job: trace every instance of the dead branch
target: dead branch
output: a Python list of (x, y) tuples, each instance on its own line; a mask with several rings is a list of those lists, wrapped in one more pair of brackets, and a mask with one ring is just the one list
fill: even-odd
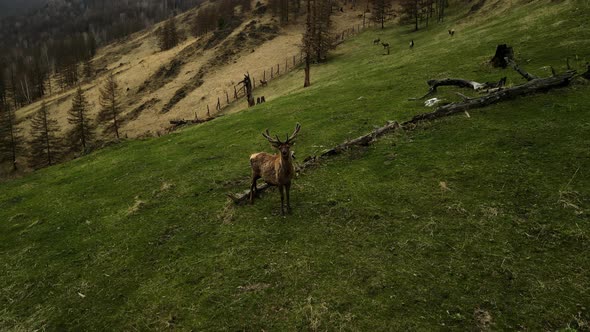
[(384, 126), (376, 129), (370, 133), (359, 137), (352, 140), (347, 141), (331, 149), (324, 151), (319, 157), (324, 157), (333, 155), (338, 154), (346, 150), (351, 147), (356, 146), (366, 146), (370, 144), (379, 137), (389, 132), (394, 131), (400, 128), (399, 123), (395, 121), (393, 122), (390, 121)]
[[(331, 149), (325, 151), (318, 156), (311, 156), (306, 158), (302, 164), (297, 165), (296, 169), (299, 173), (317, 162), (319, 159), (338, 154), (354, 146), (365, 146), (370, 144), (375, 141), (379, 137), (387, 133), (395, 131), (401, 128), (400, 124), (395, 121), (388, 121), (386, 125), (375, 130), (367, 134), (352, 140), (347, 141)], [(228, 193), (227, 196), (236, 204), (242, 204), (248, 201), (250, 193), (250, 190), (246, 190), (240, 193)], [(257, 187), (256, 192), (259, 193), (264, 191), (271, 187), (271, 185), (264, 183), (261, 187)]]
[(552, 89), (569, 85), (576, 73), (575, 71), (569, 71), (561, 75), (534, 79), (524, 84), (505, 89), (477, 98), (473, 98), (460, 102), (444, 105), (439, 107), (433, 112), (416, 115), (410, 120), (402, 124), (402, 127), (412, 126), (422, 121), (432, 120), (468, 110), (485, 106), (514, 98), (520, 96), (547, 91)]
[(511, 59), (507, 57), (505, 57), (506, 62), (516, 71), (527, 80), (530, 81), (539, 78), (527, 72), (521, 68)]
[(463, 88), (469, 88), (478, 91), (488, 89), (495, 89), (500, 88), (504, 86), (506, 82), (506, 77), (502, 77), (498, 82), (489, 82), (481, 83), (474, 81), (456, 78), (447, 78), (439, 80), (433, 79), (426, 82), (430, 87), (429, 91), (423, 96), (418, 98), (409, 98), (409, 100), (422, 100), (428, 97), (436, 92), (438, 87), (443, 86), (455, 86)]

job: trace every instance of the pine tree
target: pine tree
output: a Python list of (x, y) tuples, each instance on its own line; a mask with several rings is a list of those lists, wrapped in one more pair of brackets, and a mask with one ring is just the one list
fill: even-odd
[(83, 71), (84, 77), (85, 78), (89, 80), (93, 78), (94, 74), (94, 68), (91, 61), (91, 58), (88, 58), (88, 59), (84, 61), (83, 67)]
[(178, 44), (178, 34), (174, 17), (170, 17), (165, 23), (163, 27), (160, 30), (158, 36), (158, 41), (161, 51), (168, 50), (174, 47)]
[(314, 9), (315, 25), (314, 47), (316, 58), (316, 62), (321, 62), (326, 59), (328, 51), (334, 47), (331, 18), (331, 1), (327, 0), (316, 0)]
[(12, 165), (13, 171), (17, 170), (17, 155), (22, 152), (22, 138), (20, 135), (20, 130), (16, 127), (14, 113), (9, 104), (4, 102), (3, 107), (0, 103), (0, 162), (4, 162), (9, 161)]
[(73, 127), (67, 132), (66, 137), (67, 141), (72, 149), (76, 150), (80, 149), (83, 154), (87, 152), (91, 144), (94, 137), (94, 128), (90, 120), (88, 113), (88, 103), (80, 86), (79, 86), (72, 100), (72, 107), (68, 112), (68, 121)]
[(104, 85), (100, 90), (100, 95), (99, 102), (101, 106), (101, 109), (98, 115), (98, 122), (105, 124), (104, 133), (107, 134), (114, 134), (117, 141), (120, 139), (119, 131), (120, 123), (119, 117), (122, 111), (120, 105), (118, 85), (112, 73), (111, 72)]
[(384, 22), (387, 20), (388, 16), (392, 14), (392, 4), (391, 0), (371, 0), (373, 9), (373, 13), (372, 18), (377, 24), (381, 24), (381, 28), (384, 29)]
[(43, 102), (41, 107), (33, 117), (31, 121), (31, 129), (30, 133), (31, 139), (29, 143), (30, 152), (29, 163), (32, 168), (40, 168), (52, 165), (56, 163), (59, 157), (61, 150), (61, 140), (58, 136), (60, 129), (56, 120), (49, 117), (48, 109), (45, 103)]

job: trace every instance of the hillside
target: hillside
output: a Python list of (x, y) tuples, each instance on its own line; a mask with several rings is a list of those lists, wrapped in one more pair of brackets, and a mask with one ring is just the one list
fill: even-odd
[[(431, 109), (408, 99), (426, 93), (428, 79), (454, 77), (493, 82), (506, 75), (509, 87), (524, 81), (515, 71), (492, 68), (488, 63), (498, 43), (513, 45), (518, 63), (539, 76), (551, 76), (548, 65), (563, 73), (569, 56), (571, 65), (580, 71), (590, 58), (590, 5), (586, 0), (487, 1), (482, 9), (471, 14), (469, 5), (455, 6), (447, 22), (414, 33), (406, 26), (366, 31), (344, 42), (326, 63), (312, 67), (312, 87), (302, 89), (303, 70), (294, 70), (259, 92), (272, 97), (268, 102), (163, 136), (125, 142), (1, 185), (0, 195), (0, 331), (49, 330), (347, 330), (475, 330), (588, 331), (590, 324), (590, 258), (583, 250), (590, 245), (590, 115), (588, 111), (590, 82), (580, 79), (567, 88), (521, 98), (420, 125), (415, 130), (388, 135), (373, 144), (324, 160), (298, 176), (291, 190), (293, 214), (281, 218), (278, 191), (266, 193), (255, 205), (235, 206), (225, 196), (249, 186), (249, 154), (272, 150), (260, 134), (266, 128), (284, 136), (298, 121), (303, 126), (295, 149), (299, 160), (393, 120), (403, 121)], [(465, 89), (441, 88), (436, 96), (451, 102), (461, 98), (453, 93)], [(392, 44), (389, 56), (371, 42), (377, 37)], [(411, 51), (407, 45), (413, 39), (417, 45)], [(453, 39), (446, 31), (456, 29)]]
[[(271, 67), (281, 63), (283, 72), (286, 58), (292, 69), (292, 56), (299, 58), (303, 19), (300, 23), (281, 27), (276, 18), (269, 13), (250, 13), (238, 17), (239, 25), (222, 33), (212, 33), (196, 38), (190, 34), (190, 23), (202, 6), (176, 16), (180, 33), (186, 38), (176, 48), (161, 52), (157, 44), (156, 32), (162, 24), (156, 25), (151, 29), (134, 34), (123, 40), (100, 49), (92, 62), (99, 75), (96, 79), (82, 85), (91, 104), (92, 114), (99, 112), (98, 98), (99, 90), (109, 72), (114, 74), (123, 93), (124, 117), (123, 134), (131, 138), (142, 136), (153, 136), (167, 132), (170, 120), (206, 116), (208, 104), (213, 113), (218, 97), (227, 105), (226, 92), (233, 98), (234, 87), (247, 71), (260, 80), (264, 70), (269, 77)], [(71, 99), (75, 89), (70, 89), (40, 100), (17, 111), (17, 115), (24, 133), (28, 131), (30, 116), (39, 109), (42, 101), (46, 102), (52, 115), (59, 121), (63, 128), (67, 128), (67, 112), (71, 105)], [(334, 13), (334, 32), (363, 21), (358, 16), (358, 10), (348, 10), (343, 13)], [(182, 97), (176, 98), (179, 90), (183, 90)]]

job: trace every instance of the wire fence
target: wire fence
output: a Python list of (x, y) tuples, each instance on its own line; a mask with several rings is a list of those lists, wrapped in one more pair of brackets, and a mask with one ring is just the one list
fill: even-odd
[[(249, 73), (252, 84), (253, 91), (268, 85), (272, 81), (296, 69), (304, 63), (304, 53), (300, 52), (286, 57), (284, 62), (278, 63), (255, 73)], [(228, 85), (233, 87), (233, 91), (224, 90), (223, 94), (212, 99), (213, 103), (209, 102), (206, 105), (206, 117), (210, 119), (218, 116), (223, 113), (223, 110), (246, 97), (246, 90), (244, 86), (239, 87), (232, 82)], [(339, 33), (334, 35), (334, 44), (335, 46), (340, 44), (349, 38), (372, 26), (370, 20), (365, 22), (353, 25), (349, 28), (343, 30)], [(195, 113), (195, 120), (199, 120), (196, 111)]]

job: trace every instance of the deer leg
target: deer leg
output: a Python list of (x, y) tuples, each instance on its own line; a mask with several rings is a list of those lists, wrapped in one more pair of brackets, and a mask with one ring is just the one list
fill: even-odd
[(290, 183), (289, 183), (285, 185), (286, 196), (287, 202), (287, 213), (291, 214), (290, 199)]
[(281, 196), (281, 213), (283, 217), (285, 215), (284, 206), (284, 186), (280, 184), (279, 189)]
[(250, 204), (253, 204), (254, 202), (254, 197), (256, 193), (256, 182), (258, 178), (259, 177), (253, 176), (252, 179), (252, 183), (250, 189)]

